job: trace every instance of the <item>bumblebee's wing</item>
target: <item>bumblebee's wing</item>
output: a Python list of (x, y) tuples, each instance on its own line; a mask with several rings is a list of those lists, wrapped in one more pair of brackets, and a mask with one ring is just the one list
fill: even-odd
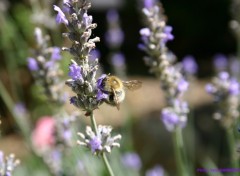
[(137, 80), (132, 80), (130, 81), (122, 81), (125, 88), (127, 88), (129, 90), (134, 91), (132, 90), (136, 90), (140, 88), (141, 88), (142, 84), (142, 82)]

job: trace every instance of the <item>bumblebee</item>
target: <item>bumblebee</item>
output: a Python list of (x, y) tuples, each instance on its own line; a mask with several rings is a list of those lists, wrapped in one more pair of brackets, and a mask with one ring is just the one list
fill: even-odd
[(108, 94), (108, 98), (104, 100), (106, 101), (105, 102), (111, 105), (116, 106), (119, 111), (120, 108), (120, 104), (125, 98), (125, 89), (133, 91), (138, 89), (141, 88), (142, 84), (141, 81), (136, 80), (124, 81), (117, 77), (118, 76), (107, 75), (102, 81), (101, 85), (101, 89), (103, 92)]

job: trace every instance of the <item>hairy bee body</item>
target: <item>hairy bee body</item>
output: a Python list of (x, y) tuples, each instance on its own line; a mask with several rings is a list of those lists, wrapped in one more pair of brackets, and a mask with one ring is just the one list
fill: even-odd
[(131, 90), (135, 90), (141, 87), (141, 82), (136, 80), (128, 81), (123, 81), (117, 77), (108, 75), (108, 76), (105, 77), (102, 82), (102, 90), (109, 95), (105, 102), (109, 104), (117, 107), (118, 110), (120, 108), (120, 104), (125, 98), (125, 88)]

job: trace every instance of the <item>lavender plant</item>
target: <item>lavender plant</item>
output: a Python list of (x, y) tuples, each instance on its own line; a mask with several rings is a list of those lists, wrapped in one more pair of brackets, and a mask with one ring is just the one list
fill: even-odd
[(36, 45), (37, 43), (36, 49), (33, 50), (33, 54), (34, 56), (27, 59), (28, 63), (28, 67), (32, 74), (35, 79), (36, 83), (41, 87), (43, 88), (43, 92), (50, 101), (56, 104), (61, 105), (65, 102), (66, 97), (66, 93), (63, 90), (64, 83), (61, 79), (63, 72), (61, 71), (59, 62), (61, 59), (60, 50), (61, 52), (60, 48), (56, 47), (50, 47), (48, 46), (49, 36), (43, 36), (42, 31), (40, 28), (36, 28), (34, 33), (35, 35)]
[(144, 50), (149, 56), (144, 58), (145, 63), (150, 67), (150, 72), (154, 73), (160, 80), (162, 89), (165, 91), (168, 107), (162, 111), (162, 119), (168, 130), (171, 131), (175, 130), (177, 126), (184, 127), (186, 123), (188, 110), (187, 103), (182, 100), (182, 96), (188, 87), (188, 83), (178, 69), (173, 65), (172, 61), (174, 61), (175, 57), (168, 49), (166, 45), (167, 41), (174, 39), (173, 35), (171, 34), (172, 28), (171, 26), (166, 26), (165, 16), (162, 13), (162, 9), (158, 6), (153, 6), (150, 8), (143, 8), (143, 12), (146, 18), (149, 27), (139, 30), (142, 38), (143, 44), (140, 45), (140, 48)]
[(239, 100), (238, 96), (240, 92), (240, 86), (238, 81), (234, 78), (230, 77), (229, 73), (227, 72), (220, 72), (217, 76), (213, 78), (212, 83), (207, 84), (206, 86), (206, 90), (209, 94), (213, 96), (214, 100), (214, 101), (217, 105), (217, 110), (219, 111), (214, 113), (214, 118), (218, 120), (221, 120), (221, 124), (226, 128), (229, 128), (239, 116)]
[[(34, 50), (35, 58), (28, 58), (28, 66), (40, 88), (43, 88), (43, 92), (47, 98), (47, 100), (53, 103), (55, 107), (54, 115), (47, 116), (41, 117), (38, 121), (34, 130), (32, 134), (32, 139), (33, 149), (35, 153), (42, 157), (44, 161), (47, 165), (52, 174), (58, 176), (63, 174), (78, 175), (72, 171), (67, 171), (65, 161), (67, 155), (68, 157), (71, 153), (69, 149), (73, 147), (73, 140), (74, 136), (73, 133), (74, 127), (73, 122), (75, 123), (80, 122), (75, 119), (80, 114), (73, 113), (70, 115), (63, 110), (63, 105), (66, 99), (66, 94), (63, 89), (64, 84), (62, 76), (63, 76), (59, 61), (60, 61), (61, 57), (60, 52), (60, 48), (56, 47), (49, 47), (48, 44), (49, 37), (47, 36), (43, 37), (42, 32), (38, 27), (35, 31), (35, 36), (37, 45), (37, 49)], [(77, 166), (77, 163), (72, 164)]]
[(54, 5), (54, 10), (58, 12), (56, 19), (57, 22), (65, 24), (69, 32), (62, 34), (72, 42), (72, 46), (68, 48), (63, 46), (63, 51), (68, 51), (73, 57), (73, 58), (69, 67), (69, 75), (71, 79), (67, 80), (66, 83), (76, 95), (70, 98), (70, 103), (85, 112), (85, 116), (90, 116), (92, 127), (86, 127), (86, 136), (82, 133), (78, 133), (81, 138), (77, 143), (81, 146), (85, 146), (90, 149), (93, 153), (102, 157), (108, 171), (110, 175), (114, 175), (106, 156), (106, 152), (111, 152), (111, 149), (116, 146), (119, 147), (120, 145), (118, 142), (122, 135), (111, 136), (112, 127), (108, 126), (97, 125), (94, 115), (94, 110), (99, 108), (99, 106), (112, 95), (108, 92), (104, 92), (101, 88), (103, 82), (106, 75), (103, 75), (97, 79), (96, 76), (98, 68), (98, 59), (96, 58), (94, 62), (89, 62), (90, 53), (95, 47), (95, 43), (100, 41), (99, 37), (91, 38), (92, 30), (98, 25), (92, 23), (93, 19), (92, 16), (88, 15), (88, 10), (91, 6), (90, 2), (86, 0), (65, 0), (63, 3), (65, 9), (63, 12), (58, 6)]
[(188, 175), (186, 167), (186, 157), (183, 153), (183, 145), (181, 129), (186, 126), (187, 120), (187, 115), (189, 111), (188, 105), (183, 99), (183, 94), (187, 91), (189, 83), (185, 79), (178, 68), (174, 64), (176, 57), (173, 53), (169, 51), (166, 45), (167, 42), (174, 39), (171, 26), (166, 25), (166, 18), (163, 13), (163, 9), (160, 4), (159, 6), (153, 1), (146, 0), (144, 3), (145, 6), (142, 11), (146, 21), (147, 27), (141, 29), (140, 32), (141, 38), (143, 43), (138, 46), (143, 50), (149, 55), (143, 58), (145, 62), (150, 68), (150, 72), (155, 74), (158, 79), (160, 80), (162, 89), (166, 95), (167, 105), (168, 106), (162, 109), (161, 118), (167, 130), (174, 132), (175, 151), (176, 155), (177, 165), (179, 167), (179, 171), (178, 171), (180, 175)]
[(223, 72), (218, 73), (218, 75), (212, 79), (212, 82), (206, 85), (206, 90), (214, 99), (215, 105), (216, 103), (217, 112), (215, 112), (213, 116), (216, 120), (220, 120), (221, 124), (226, 130), (228, 141), (229, 148), (230, 152), (231, 166), (234, 168), (238, 168), (238, 157), (236, 157), (237, 148), (236, 144), (234, 131), (236, 131), (236, 124), (239, 117), (239, 107), (240, 103), (239, 99), (240, 87), (239, 83), (236, 78), (231, 77), (228, 72), (223, 71)]

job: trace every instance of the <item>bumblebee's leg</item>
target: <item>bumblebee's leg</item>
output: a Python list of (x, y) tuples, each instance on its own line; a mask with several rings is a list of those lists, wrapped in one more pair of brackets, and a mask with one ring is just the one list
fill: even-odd
[(120, 109), (120, 103), (119, 103), (117, 95), (114, 89), (112, 89), (114, 97), (114, 101), (116, 106), (119, 111)]

